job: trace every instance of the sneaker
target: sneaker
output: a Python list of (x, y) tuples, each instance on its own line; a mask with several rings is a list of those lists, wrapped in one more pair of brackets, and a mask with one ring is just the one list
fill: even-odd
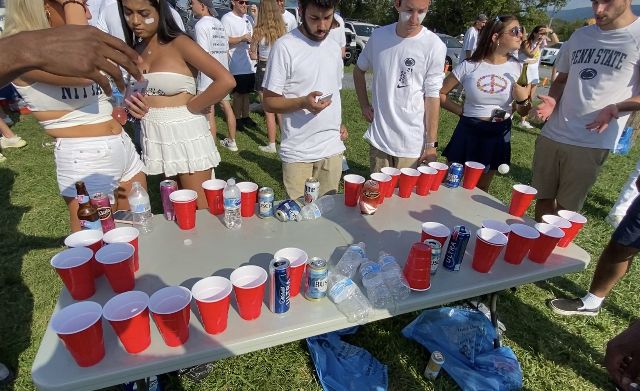
[(12, 371), (4, 365), (5, 364), (0, 363), (0, 386), (6, 386), (10, 384), (14, 379), (14, 375)]
[(221, 145), (234, 152), (238, 151), (238, 149), (237, 145), (235, 141), (229, 138), (226, 138), (220, 141), (220, 143)]
[(534, 129), (534, 125), (533, 127), (528, 121), (524, 120), (522, 120), (520, 124), (520, 128), (521, 127), (525, 129), (530, 129), (528, 130)]
[(0, 153), (0, 163), (4, 163), (7, 159), (5, 156)]
[(4, 120), (4, 122), (9, 126), (11, 126), (15, 123), (14, 122), (9, 116), (5, 116), (3, 120)]
[(212, 372), (213, 368), (213, 363), (206, 363), (204, 364), (198, 365), (191, 367), (178, 370), (178, 375), (186, 377), (194, 382), (198, 382), (202, 380), (208, 376)]
[(584, 304), (580, 298), (569, 299), (561, 298), (557, 298), (549, 301), (548, 305), (554, 313), (567, 316), (574, 315), (595, 316), (599, 313), (600, 307), (593, 309), (589, 309), (583, 308)]
[(276, 144), (268, 144), (270, 145), (263, 146), (259, 146), (259, 148), (262, 152), (271, 153), (277, 153), (277, 149), (275, 145)]
[(28, 143), (19, 136), (13, 136), (15, 137), (8, 138), (4, 137), (0, 137), (0, 147), (4, 149), (7, 148), (19, 148), (23, 147)]

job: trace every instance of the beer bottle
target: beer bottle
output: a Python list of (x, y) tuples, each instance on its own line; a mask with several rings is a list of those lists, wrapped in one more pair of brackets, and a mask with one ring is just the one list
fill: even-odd
[(78, 201), (79, 207), (77, 214), (82, 229), (96, 229), (100, 230), (102, 229), (97, 209), (91, 205), (89, 195), (86, 189), (86, 187), (83, 181), (79, 181), (75, 183), (76, 189), (76, 200)]
[(516, 83), (521, 86), (525, 87), (529, 84), (527, 76), (528, 67), (528, 63), (525, 62), (523, 65), (521, 74)]

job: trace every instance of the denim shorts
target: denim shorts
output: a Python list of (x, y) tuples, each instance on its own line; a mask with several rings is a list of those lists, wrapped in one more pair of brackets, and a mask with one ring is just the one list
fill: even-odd
[(634, 248), (640, 250), (640, 196), (637, 196), (627, 211), (624, 217), (612, 235), (612, 240), (621, 245)]

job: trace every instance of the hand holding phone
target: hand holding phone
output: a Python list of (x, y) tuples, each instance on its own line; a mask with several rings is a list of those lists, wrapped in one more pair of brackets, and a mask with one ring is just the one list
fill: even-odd
[(329, 94), (325, 94), (316, 98), (316, 102), (318, 103), (328, 101), (332, 99), (333, 93), (327, 93)]

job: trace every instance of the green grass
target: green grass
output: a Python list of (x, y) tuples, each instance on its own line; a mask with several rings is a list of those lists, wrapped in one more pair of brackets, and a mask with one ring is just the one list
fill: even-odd
[[(588, 286), (596, 259), (613, 231), (603, 220), (639, 156), (638, 147), (628, 156), (611, 155), (587, 201), (584, 211), (589, 220), (576, 242), (592, 255), (593, 262), (585, 272), (519, 287), (516, 292), (501, 294), (499, 307), (500, 317), (507, 327), (504, 343), (513, 348), (523, 368), (525, 390), (580, 390), (613, 389), (602, 366), (603, 344), (622, 329), (637, 315), (640, 301), (637, 291), (640, 281), (636, 266), (621, 282), (606, 302), (602, 313), (593, 319), (556, 317), (545, 307), (545, 300), (557, 295), (581, 295)], [(40, 146), (47, 138), (32, 117), (24, 116), (13, 129), (30, 143), (24, 149), (3, 151), (9, 160), (0, 167), (0, 360), (19, 372), (12, 389), (32, 390), (30, 369), (62, 284), (49, 265), (49, 258), (62, 248), (62, 240), (68, 231), (66, 207), (57, 193), (52, 150)], [(321, 390), (304, 341), (300, 341), (216, 362), (212, 375), (199, 384), (174, 378), (171, 389), (183, 390), (272, 390)], [(365, 348), (389, 367), (389, 384), (391, 390), (456, 390), (454, 382), (445, 374), (432, 383), (421, 375), (429, 355), (419, 345), (402, 337), (399, 331), (418, 314), (414, 313), (366, 325), (350, 341)], [(222, 163), (216, 171), (220, 178), (234, 176), (274, 188), (277, 197), (285, 196), (281, 182), (281, 166), (276, 156), (262, 153), (256, 148), (267, 140), (263, 131), (238, 132), (239, 153), (232, 153), (221, 147)], [(516, 128), (513, 133), (513, 161), (509, 175), (496, 177), (490, 192), (504, 202), (509, 200), (511, 186), (518, 182), (529, 183), (534, 141), (538, 131), (523, 131)], [(353, 90), (343, 93), (343, 118), (350, 131), (346, 154), (353, 172), (368, 175), (368, 148), (362, 137), (367, 125), (361, 117)], [(455, 117), (445, 112), (440, 123), (440, 143), (445, 146), (456, 123)], [(219, 121), (219, 137), (226, 135), (226, 125)], [(157, 195), (153, 200), (155, 213), (160, 211)], [(265, 129), (262, 116), (251, 114)], [(150, 184), (154, 189), (159, 178), (150, 178)]]

